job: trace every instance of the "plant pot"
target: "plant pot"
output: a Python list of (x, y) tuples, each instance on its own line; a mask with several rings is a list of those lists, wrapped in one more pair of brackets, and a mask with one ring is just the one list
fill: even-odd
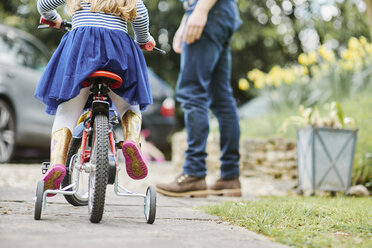
[(333, 194), (337, 191), (347, 193), (350, 186), (352, 169), (354, 158), (358, 130), (347, 129), (321, 128), (309, 126), (297, 130), (297, 134), (298, 174), (298, 192), (310, 191), (311, 196), (315, 194), (316, 190), (329, 191)]

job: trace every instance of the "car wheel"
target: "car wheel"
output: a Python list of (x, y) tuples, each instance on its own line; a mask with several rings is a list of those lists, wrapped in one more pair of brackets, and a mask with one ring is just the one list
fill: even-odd
[(15, 122), (14, 115), (11, 108), (10, 107), (5, 101), (0, 99), (0, 163), (4, 163), (9, 161), (11, 158), (14, 152), (15, 144)]

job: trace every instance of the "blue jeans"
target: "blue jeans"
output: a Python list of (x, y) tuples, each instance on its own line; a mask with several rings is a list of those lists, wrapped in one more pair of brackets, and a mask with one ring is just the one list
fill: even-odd
[[(185, 153), (186, 159), (183, 168), (183, 173), (196, 177), (206, 177), (206, 144), (209, 131), (209, 109), (211, 109), (218, 121), (220, 130), (221, 168), (221, 178), (225, 179), (234, 178), (239, 176), (239, 147), (240, 129), (238, 120), (237, 109), (230, 82), (231, 74), (231, 55), (229, 45), (232, 35), (238, 25), (237, 22), (238, 18), (230, 18), (219, 11), (219, 9), (225, 7), (216, 5), (210, 12), (208, 17), (208, 21), (205, 27), (201, 38), (197, 41), (189, 45), (183, 43), (181, 58), (181, 69), (177, 84), (176, 98), (181, 104), (184, 114), (185, 124), (188, 136), (187, 140), (188, 144), (188, 148)], [(234, 1), (225, 1), (229, 3)]]

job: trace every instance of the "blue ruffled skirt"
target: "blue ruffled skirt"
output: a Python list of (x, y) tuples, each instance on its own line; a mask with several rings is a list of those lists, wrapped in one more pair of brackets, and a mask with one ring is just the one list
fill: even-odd
[(81, 82), (96, 70), (106, 70), (118, 74), (123, 80), (122, 86), (117, 89), (113, 90), (119, 96), (132, 105), (139, 105), (142, 112), (148, 105), (152, 104), (152, 98), (145, 59), (141, 50), (131, 37), (124, 31), (93, 27), (79, 27), (65, 34), (43, 73), (35, 92), (35, 97), (46, 104), (46, 113), (54, 115), (59, 104), (75, 97), (79, 94), (81, 87)]

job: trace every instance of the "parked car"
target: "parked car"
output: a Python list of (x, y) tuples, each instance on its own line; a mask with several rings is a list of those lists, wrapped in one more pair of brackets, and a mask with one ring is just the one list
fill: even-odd
[[(0, 164), (11, 160), (16, 149), (20, 147), (47, 148), (49, 147), (50, 138), (53, 116), (49, 116), (44, 112), (45, 106), (34, 98), (34, 91), (44, 68), (47, 63), (50, 56), (47, 48), (41, 42), (31, 35), (17, 29), (4, 25), (0, 24)], [(154, 104), (147, 109), (143, 114), (143, 128), (148, 129), (150, 135), (148, 139), (161, 149), (169, 149), (170, 146), (167, 138), (173, 129), (175, 123), (174, 112), (174, 91), (163, 81), (150, 70), (149, 71), (150, 82), (154, 100)]]
[(170, 145), (170, 135), (175, 127), (176, 121), (175, 115), (175, 111), (174, 90), (166, 83), (156, 75), (153, 71), (149, 69), (148, 71), (149, 79), (153, 97), (153, 104), (149, 106), (143, 114), (142, 130), (148, 130), (148, 137), (145, 139), (154, 143), (156, 147), (165, 153), (168, 154), (171, 148)]

